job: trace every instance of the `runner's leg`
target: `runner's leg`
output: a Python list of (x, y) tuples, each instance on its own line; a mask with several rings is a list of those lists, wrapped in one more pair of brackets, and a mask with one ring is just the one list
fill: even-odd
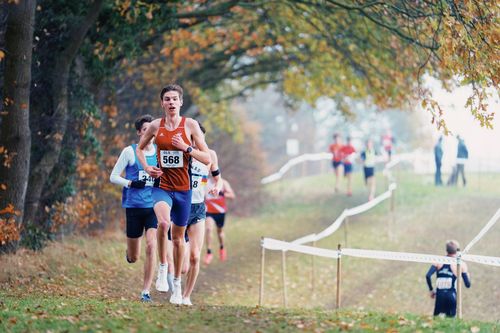
[(188, 234), (190, 241), (190, 254), (189, 259), (190, 263), (188, 272), (187, 273), (187, 278), (183, 298), (189, 298), (193, 290), (199, 273), (200, 261), (200, 257), (201, 251), (203, 247), (204, 234), (205, 230), (205, 224), (203, 220), (193, 225), (192, 224), (188, 230)]
[(157, 239), (156, 241), (157, 233), (157, 228), (149, 228), (146, 232), (146, 259), (144, 265), (144, 281), (143, 290), (150, 291), (155, 269), (156, 257), (156, 253)]

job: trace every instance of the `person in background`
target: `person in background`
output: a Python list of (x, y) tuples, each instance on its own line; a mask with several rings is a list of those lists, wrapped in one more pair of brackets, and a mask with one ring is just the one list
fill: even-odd
[[(212, 239), (212, 233), (213, 225), (215, 224), (217, 228), (217, 233), (219, 241), (219, 257), (220, 261), (225, 261), (227, 258), (227, 251), (224, 244), (225, 240), (224, 228), (227, 209), (226, 199), (235, 199), (235, 194), (228, 180), (222, 179), (223, 183), (222, 188), (219, 192), (214, 194), (209, 192), (205, 198), (206, 210), (206, 240), (207, 252), (204, 259), (204, 263), (208, 265), (212, 261), (213, 257), (211, 245)], [(209, 177), (208, 188), (214, 188), (216, 180), (212, 177)]]
[(440, 186), (443, 184), (442, 181), (441, 168), (442, 164), (443, 152), (443, 148), (442, 144), (443, 138), (444, 137), (440, 136), (435, 146), (434, 147), (434, 153), (436, 169), (435, 174), (435, 186)]
[(394, 138), (390, 129), (387, 129), (386, 133), (382, 136), (381, 140), (382, 142), (382, 146), (387, 156), (387, 160), (390, 161), (392, 156), (393, 150)]
[(455, 185), (459, 184), (458, 183), (459, 176), (461, 175), (464, 188), (466, 185), (465, 171), (464, 168), (465, 164), (468, 158), (468, 150), (463, 139), (458, 134), (457, 137), (458, 142), (457, 153), (456, 175), (456, 180)]
[[(429, 290), (431, 298), (435, 299), (434, 317), (435, 316), (443, 314), (449, 317), (455, 317), (456, 313), (457, 297), (456, 289), (457, 275), (457, 264), (435, 264), (431, 266), (426, 275), (426, 280)], [(451, 240), (446, 243), (446, 248), (447, 256), (455, 258), (459, 249), (458, 241)], [(466, 287), (470, 288), (471, 284), (466, 263), (462, 262), (461, 264), (462, 270), (461, 276)], [(432, 285), (432, 276), (435, 272), (437, 276), (436, 283), (436, 289), (435, 291)]]
[(335, 176), (335, 189), (334, 187), (335, 192), (339, 192), (340, 165), (341, 167), (342, 163), (342, 157), (341, 152), (342, 144), (340, 135), (336, 132), (333, 136), (333, 143), (329, 145), (329, 150), (332, 154), (332, 166), (334, 170)]
[(374, 200), (375, 192), (375, 164), (376, 156), (375, 151), (372, 140), (368, 139), (366, 143), (366, 148), (361, 154), (361, 158), (363, 162), (365, 183), (367, 187), (369, 192), (368, 201)]
[(347, 181), (347, 196), (352, 196), (352, 168), (353, 168), (352, 164), (355, 158), (355, 153), (356, 151), (354, 147), (351, 143), (351, 138), (347, 137), (345, 146), (343, 145), (340, 152), (342, 156), (342, 162), (344, 169), (344, 176)]

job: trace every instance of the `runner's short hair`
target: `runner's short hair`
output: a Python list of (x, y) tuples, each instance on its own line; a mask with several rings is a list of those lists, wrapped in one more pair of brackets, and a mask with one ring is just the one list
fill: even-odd
[(456, 254), (456, 252), (460, 250), (458, 241), (454, 240), (448, 240), (446, 244), (446, 250), (448, 254)]
[(183, 89), (180, 85), (176, 84), (167, 84), (161, 91), (160, 96), (160, 100), (163, 101), (163, 98), (165, 93), (170, 91), (174, 91), (178, 92), (180, 100), (184, 99), (183, 98)]
[(135, 127), (137, 131), (140, 131), (144, 123), (150, 123), (153, 121), (153, 117), (151, 115), (147, 114), (139, 117), (135, 120)]

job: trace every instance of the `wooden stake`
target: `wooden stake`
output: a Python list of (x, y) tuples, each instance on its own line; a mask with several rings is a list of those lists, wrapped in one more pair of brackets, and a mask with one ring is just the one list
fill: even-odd
[(394, 213), (395, 207), (395, 195), (396, 191), (395, 189), (391, 192), (390, 209), (391, 213)]
[(283, 293), (283, 304), (286, 309), (287, 306), (287, 298), (286, 279), (286, 252), (284, 251), (282, 251), (282, 275)]
[[(264, 293), (264, 277), (265, 257), (265, 248), (261, 245), (262, 246), (261, 257), (261, 262), (260, 281), (259, 300), (259, 306), (261, 306), (263, 305)], [(261, 243), (263, 239), (263, 237), (262, 236), (261, 239)]]
[[(336, 309), (340, 309), (341, 303), (341, 257), (339, 254), (339, 257), (337, 259), (337, 284), (336, 303)], [(338, 244), (338, 249), (340, 253), (341, 248), (341, 244)]]
[(462, 297), (461, 278), (461, 258), (457, 258), (457, 281), (456, 279), (457, 286), (457, 318), (460, 319), (462, 318)]
[(349, 217), (346, 217), (344, 223), (344, 235), (345, 245), (348, 246), (347, 240), (348, 236), (348, 229)]
[[(315, 288), (315, 255), (311, 256), (312, 266), (312, 291), (314, 294)], [(316, 247), (316, 241), (313, 241), (312, 247)]]

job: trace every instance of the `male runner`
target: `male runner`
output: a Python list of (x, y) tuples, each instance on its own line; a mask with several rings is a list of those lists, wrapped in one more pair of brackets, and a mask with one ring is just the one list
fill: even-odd
[(344, 176), (347, 180), (347, 196), (352, 196), (352, 188), (351, 184), (352, 180), (352, 164), (354, 160), (356, 151), (354, 147), (351, 143), (351, 138), (347, 136), (346, 144), (342, 146), (341, 151), (342, 158), (342, 162), (344, 167)]
[(341, 152), (342, 144), (340, 135), (336, 132), (333, 136), (333, 143), (329, 145), (329, 150), (332, 154), (332, 165), (334, 170), (335, 176), (335, 189), (334, 187), (335, 192), (339, 192), (340, 167), (342, 163), (342, 157)]
[(375, 150), (373, 146), (373, 141), (369, 138), (366, 143), (366, 148), (361, 154), (361, 160), (362, 158), (364, 168), (363, 169), (364, 173), (365, 183), (368, 188), (369, 192), (368, 201), (373, 200), (375, 195), (375, 167), (376, 157)]
[[(426, 279), (430, 292), (430, 297), (435, 299), (434, 317), (440, 314), (444, 314), (449, 317), (454, 317), (456, 314), (456, 291), (457, 269), (456, 264), (436, 264), (431, 266), (426, 275)], [(451, 240), (446, 243), (447, 256), (452, 257), (456, 257), (457, 251), (459, 251), (459, 245), (457, 241)], [(466, 263), (462, 261), (461, 265), (462, 269), (462, 273), (461, 275), (467, 288), (471, 286)], [(434, 273), (437, 273), (436, 290), (433, 289), (431, 278)]]
[[(141, 139), (137, 149), (137, 155), (146, 172), (153, 177), (160, 177), (159, 187), (153, 187), (154, 210), (158, 220), (158, 233), (160, 261), (162, 265), (159, 270), (159, 284), (163, 290), (168, 289), (167, 274), (167, 233), (172, 219), (171, 229), (173, 245), (174, 271), (173, 291), (169, 301), (174, 304), (182, 304), (181, 271), (185, 252), (184, 247), (184, 236), (191, 208), (191, 185), (190, 172), (191, 156), (206, 164), (210, 164), (210, 154), (202, 132), (197, 122), (193, 119), (180, 116), (180, 111), (183, 101), (183, 88), (176, 84), (172, 84), (164, 87), (160, 93), (161, 105), (165, 113), (165, 117), (153, 121)], [(158, 167), (147, 166), (143, 152), (147, 143), (154, 137), (157, 148)], [(198, 149), (192, 149), (193, 142)]]
[[(223, 184), (218, 165), (218, 160), (215, 151), (210, 150), (211, 162), (208, 166), (194, 159), (191, 166), (192, 186), (192, 196), (191, 211), (187, 228), (188, 242), (186, 248), (186, 254), (190, 260), (185, 260), (183, 271), (187, 274), (182, 304), (190, 306), (192, 305), (190, 297), (195, 285), (199, 272), (201, 250), (203, 246), (205, 227), (206, 214), (205, 199), (206, 190), (209, 172), (215, 181), (214, 187), (208, 187), (208, 194), (218, 194), (222, 189)], [(206, 132), (203, 126), (200, 124), (202, 132)]]
[[(213, 224), (215, 223), (217, 227), (217, 233), (219, 241), (219, 259), (224, 262), (227, 258), (227, 253), (224, 247), (225, 235), (223, 229), (225, 222), (225, 217), (227, 210), (226, 199), (235, 199), (235, 194), (228, 181), (222, 178), (223, 184), (222, 190), (215, 194), (209, 192), (205, 200), (205, 202), (207, 209), (206, 235), (207, 252), (204, 261), (206, 265), (210, 264), (213, 258), (211, 247), (212, 234)], [(209, 181), (209, 188), (213, 187), (214, 179), (210, 178)]]
[[(141, 238), (143, 234), (143, 230), (146, 230), (146, 258), (144, 266), (144, 271), (143, 290), (141, 294), (141, 300), (147, 302), (151, 302), (150, 292), (154, 271), (157, 240), (157, 219), (153, 210), (152, 187), (154, 179), (147, 174), (138, 160), (135, 152), (137, 144), (133, 144), (123, 149), (114, 167), (110, 176), (110, 181), (123, 187), (122, 200), (122, 205), (126, 210), (126, 226), (127, 242), (126, 259), (129, 263), (133, 263), (137, 261), (139, 257), (141, 245)], [(145, 115), (138, 118), (135, 122), (135, 126), (138, 136), (142, 137), (153, 119), (150, 115)], [(152, 139), (146, 142), (144, 151), (147, 165), (156, 165), (156, 149), (152, 143)], [(125, 171), (125, 178), (120, 175)]]

